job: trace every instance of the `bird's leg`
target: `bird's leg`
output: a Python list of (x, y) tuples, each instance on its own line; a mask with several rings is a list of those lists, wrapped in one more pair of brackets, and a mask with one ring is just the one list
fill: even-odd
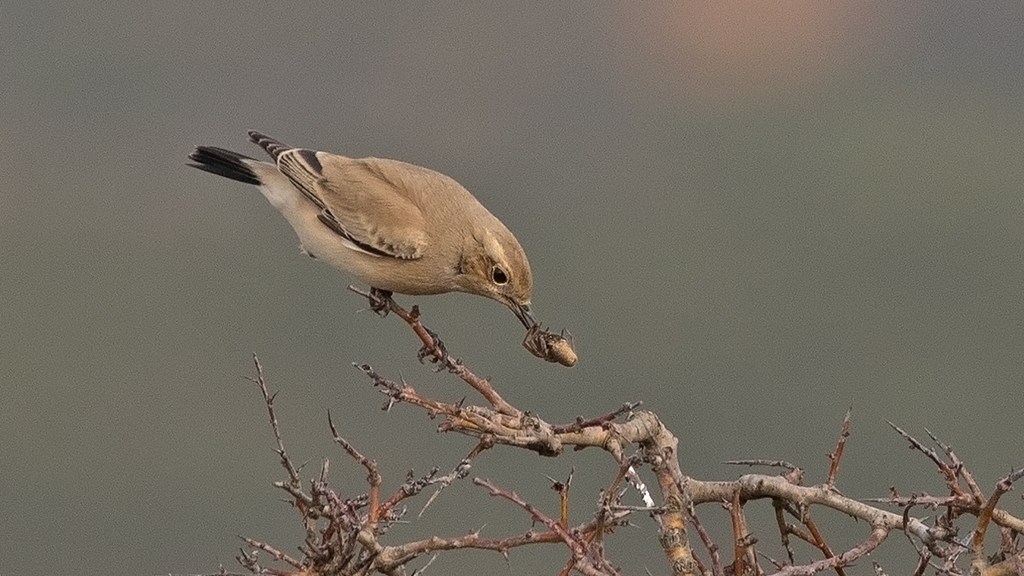
[(390, 310), (392, 291), (380, 289), (375, 287), (371, 287), (368, 298), (371, 310), (382, 317), (386, 316)]

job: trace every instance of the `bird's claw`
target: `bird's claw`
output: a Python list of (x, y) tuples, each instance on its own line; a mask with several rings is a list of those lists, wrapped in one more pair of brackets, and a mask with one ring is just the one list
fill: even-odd
[(441, 362), (448, 354), (445, 344), (439, 337), (437, 333), (423, 326), (423, 328), (431, 338), (432, 342), (428, 345), (426, 344), (420, 348), (417, 354), (418, 359), (422, 364), (428, 356), (432, 362)]
[(390, 310), (392, 291), (371, 287), (368, 300), (372, 311), (382, 317), (386, 316)]

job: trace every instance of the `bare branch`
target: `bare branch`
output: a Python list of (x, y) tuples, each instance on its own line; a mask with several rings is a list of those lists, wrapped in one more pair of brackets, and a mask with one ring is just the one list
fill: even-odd
[[(444, 476), (435, 467), (417, 479), (411, 474), (389, 498), (381, 495), (382, 478), (375, 463), (340, 436), (331, 413), (327, 419), (335, 442), (367, 472), (368, 493), (345, 497), (328, 487), (329, 462), (324, 459), (319, 478), (310, 482), (308, 494), (303, 491), (299, 472), (285, 452), (272, 394), (268, 392), (261, 365), (255, 356), (256, 376), (276, 442), (276, 452), (289, 479), (274, 484), (289, 493), (306, 529), (299, 559), (259, 541), (244, 539), (251, 549), (237, 558), (246, 569), (265, 574), (315, 576), (382, 575), (405, 576), (409, 562), (426, 554), (432, 558), (412, 574), (422, 573), (442, 551), (461, 549), (494, 550), (507, 559), (510, 549), (541, 544), (563, 545), (569, 554), (560, 574), (611, 575), (619, 572), (605, 554), (605, 540), (640, 511), (657, 522), (657, 537), (674, 576), (762, 575), (761, 559), (767, 559), (779, 575), (809, 575), (828, 570), (844, 576), (846, 567), (873, 551), (894, 531), (905, 534), (920, 556), (913, 573), (921, 576), (930, 565), (943, 574), (963, 574), (960, 557), (970, 558), (972, 571), (980, 576), (1001, 576), (1024, 571), (1024, 557), (1017, 542), (1024, 522), (996, 505), (1024, 474), (1019, 468), (1000, 480), (987, 498), (952, 448), (928, 432), (945, 457), (889, 422), (891, 427), (936, 465), (950, 492), (945, 497), (918, 493), (902, 496), (893, 487), (888, 498), (860, 501), (847, 498), (834, 488), (850, 434), (851, 413), (847, 410), (836, 446), (830, 454), (825, 483), (803, 487), (804, 469), (784, 460), (732, 460), (730, 464), (778, 468), (778, 475), (748, 474), (727, 481), (702, 481), (685, 475), (679, 466), (679, 440), (652, 411), (638, 409), (640, 403), (628, 403), (593, 419), (580, 416), (569, 424), (551, 424), (538, 414), (514, 407), (501, 398), (490, 380), (477, 378), (462, 362), (451, 356), (439, 337), (420, 322), (418, 307), (406, 312), (386, 294), (361, 292), (377, 311), (393, 312), (411, 327), (423, 345), (418, 355), (465, 381), (486, 399), (485, 406), (439, 400), (422, 395), (405, 380), (391, 381), (366, 364), (356, 365), (387, 398), (386, 411), (401, 403), (416, 407), (440, 421), (437, 431), (454, 432), (477, 439), (474, 448)], [(421, 494), (429, 485), (437, 487), (421, 509), (421, 515), (448, 485), (467, 476), (481, 453), (504, 446), (529, 450), (548, 457), (559, 457), (566, 449), (595, 448), (606, 452), (614, 463), (607, 484), (589, 522), (572, 527), (568, 511), (572, 472), (564, 483), (552, 480), (560, 501), (558, 517), (551, 517), (513, 492), (477, 478), (474, 483), (523, 510), (544, 529), (497, 539), (480, 538), (479, 531), (456, 537), (432, 536), (424, 539), (397, 543), (389, 528), (402, 519), (407, 509), (402, 503)], [(811, 514), (815, 507), (830, 509), (865, 522), (870, 531), (865, 541), (842, 552), (830, 546)], [(744, 507), (762, 499), (770, 500), (788, 564), (759, 553)], [(734, 558), (730, 567), (723, 566), (717, 545), (698, 520), (696, 506), (725, 503), (732, 521)], [(803, 541), (821, 553), (823, 559), (797, 566), (793, 548)], [(987, 529), (994, 524), (1000, 529), (999, 556), (987, 558), (983, 551)], [(710, 558), (710, 569), (693, 553), (687, 531), (692, 525)], [(645, 506), (624, 506), (625, 481), (641, 492)], [(958, 538), (956, 521), (966, 515), (978, 517), (972, 533)], [(917, 507), (942, 510), (930, 526), (911, 513)], [(259, 565), (260, 552), (291, 567), (285, 571)], [(647, 468), (657, 482), (649, 490), (637, 472)], [(894, 513), (872, 506), (871, 502), (899, 507)], [(876, 574), (886, 573), (875, 564)]]

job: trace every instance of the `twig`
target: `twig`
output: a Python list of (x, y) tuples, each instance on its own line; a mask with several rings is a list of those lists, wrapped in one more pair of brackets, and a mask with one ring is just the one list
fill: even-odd
[(785, 520), (785, 511), (786, 505), (778, 499), (773, 499), (772, 503), (775, 513), (777, 527), (779, 531), (781, 543), (786, 552), (790, 564), (795, 564), (795, 559), (794, 555), (788, 534), (793, 533), (793, 528)]
[[(834, 553), (831, 548), (826, 542), (818, 529), (816, 524), (810, 516), (808, 511), (804, 513), (802, 520), (809, 531), (813, 540), (814, 545), (820, 550), (826, 559), (830, 559), (834, 557)], [(837, 564), (834, 568), (839, 576), (846, 576), (842, 566)]]
[(955, 453), (950, 445), (945, 444), (934, 434), (925, 427), (925, 431), (934, 442), (942, 448), (950, 462), (951, 468), (964, 478), (973, 497), (976, 505), (981, 506), (986, 498), (970, 472), (965, 465)]
[(252, 355), (256, 370), (257, 378), (246, 377), (246, 379), (258, 385), (265, 403), (273, 433), (277, 444), (276, 452), (280, 459), (282, 465), (286, 470), (288, 474), (291, 486), (296, 489), (300, 488), (301, 484), (297, 468), (293, 464), (287, 455), (285, 450), (279, 425), (274, 408), (274, 401), (276, 394), (269, 394), (264, 378), (261, 364), (256, 354)]
[(559, 496), (560, 510), (559, 524), (563, 529), (567, 529), (569, 524), (569, 492), (575, 471), (572, 467), (565, 481), (559, 481), (549, 477), (552, 483), (552, 489), (557, 492)]
[(594, 554), (594, 549), (584, 540), (574, 535), (560, 526), (559, 522), (544, 514), (534, 506), (523, 500), (513, 492), (508, 492), (481, 478), (474, 478), (474, 484), (484, 487), (492, 495), (508, 500), (528, 512), (534, 520), (544, 525), (552, 532), (558, 535), (569, 548), (572, 553), (574, 562), (577, 568), (585, 574), (619, 574), (618, 570), (613, 567), (601, 554)]
[(931, 556), (926, 547), (918, 549), (919, 560), (911, 576), (923, 576), (928, 567)]
[(799, 467), (787, 461), (783, 460), (751, 459), (745, 459), (741, 460), (735, 460), (725, 461), (722, 463), (730, 465), (755, 466), (760, 466), (782, 468), (790, 472), (801, 469)]
[(612, 508), (619, 503), (621, 495), (619, 492), (619, 487), (624, 479), (631, 473), (635, 476), (634, 465), (638, 465), (641, 461), (638, 457), (629, 458), (622, 462), (617, 473), (609, 487), (604, 490), (601, 501), (601, 505), (596, 515), (596, 522), (597, 528), (594, 532), (591, 541), (597, 543), (601, 542), (605, 533), (610, 530), (609, 525), (609, 520), (614, 516)]
[(418, 517), (422, 517), (426, 510), (440, 494), (445, 489), (455, 480), (465, 478), (469, 473), (473, 461), (484, 451), (492, 447), (493, 445), (489, 438), (482, 438), (466, 457), (464, 458), (454, 467), (450, 473), (442, 477), (437, 478), (435, 482), (438, 486), (419, 512)]
[(239, 536), (246, 544), (252, 548), (264, 551), (271, 555), (274, 560), (285, 562), (295, 568), (300, 569), (304, 567), (302, 563), (286, 554), (265, 543), (257, 541), (247, 537)]
[(608, 414), (595, 418), (585, 419), (581, 416), (577, 417), (575, 422), (567, 425), (553, 426), (553, 431), (558, 434), (581, 431), (586, 428), (596, 426), (602, 426), (607, 423), (614, 421), (618, 416), (629, 413), (643, 404), (638, 401), (624, 404), (616, 410)]
[(842, 554), (802, 566), (787, 566), (771, 576), (809, 576), (822, 571), (846, 566), (876, 549), (887, 536), (887, 531), (883, 528), (874, 528), (866, 541)]
[(984, 555), (984, 539), (988, 526), (992, 520), (995, 507), (1002, 495), (1011, 490), (1014, 483), (1024, 477), (1024, 467), (1012, 472), (998, 482), (992, 494), (988, 499), (978, 516), (977, 526), (974, 531), (971, 541), (972, 563), (973, 568), (980, 571), (987, 567), (988, 563)]
[(734, 575), (741, 575), (746, 573), (745, 564), (745, 558), (747, 547), (748, 535), (745, 529), (745, 522), (742, 513), (742, 506), (740, 498), (740, 490), (734, 490), (730, 501), (723, 504), (730, 514), (733, 540), (733, 562), (732, 566)]
[(382, 480), (377, 468), (375, 461), (367, 458), (354, 448), (352, 444), (338, 434), (336, 427), (328, 409), (328, 422), (334, 441), (344, 449), (348, 455), (365, 468), (368, 474), (367, 479), (370, 488), (369, 494), (368, 529), (375, 530), (380, 517), (380, 488)]
[(687, 514), (691, 523), (697, 531), (698, 536), (708, 552), (712, 567), (712, 572), (713, 576), (725, 576), (719, 553), (719, 547), (710, 537), (702, 524), (696, 514), (695, 508), (691, 503), (687, 509)]
[(412, 576), (421, 576), (426, 570), (437, 558), (439, 554), (434, 554), (427, 563), (423, 566), (413, 571)]
[(850, 421), (852, 408), (849, 408), (845, 416), (841, 428), (840, 438), (834, 451), (828, 454), (830, 465), (826, 485), (831, 487), (835, 486), (837, 476), (841, 458), (845, 447), (846, 441), (850, 434)]
[(963, 491), (958, 484), (957, 479), (957, 472), (940, 458), (934, 450), (925, 446), (915, 438), (890, 421), (886, 420), (887, 424), (910, 443), (912, 449), (916, 449), (928, 457), (939, 469), (940, 473), (945, 477), (947, 486), (953, 495), (962, 495)]

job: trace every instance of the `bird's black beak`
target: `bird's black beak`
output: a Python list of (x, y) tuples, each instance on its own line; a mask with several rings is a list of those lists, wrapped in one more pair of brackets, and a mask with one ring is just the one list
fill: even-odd
[(538, 321), (535, 318), (529, 305), (511, 303), (509, 307), (515, 315), (526, 328), (529, 329), (533, 328), (539, 325)]

